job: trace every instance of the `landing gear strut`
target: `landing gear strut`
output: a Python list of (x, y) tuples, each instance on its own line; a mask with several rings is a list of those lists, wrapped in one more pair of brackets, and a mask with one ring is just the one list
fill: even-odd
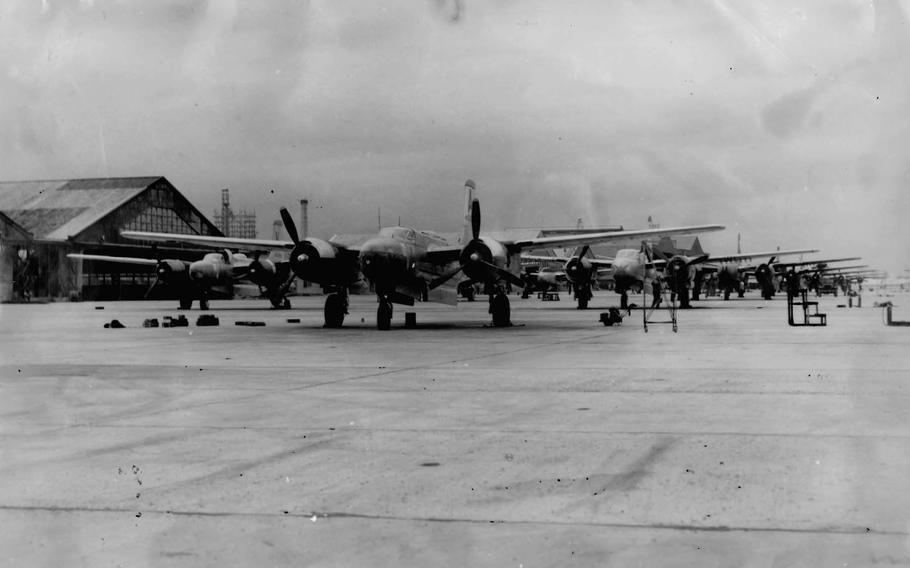
[(620, 303), (620, 309), (625, 310), (629, 309), (628, 308), (628, 295), (626, 291), (622, 291), (624, 292), (621, 292)]
[(585, 284), (575, 286), (574, 292), (577, 302), (577, 309), (582, 310), (588, 308), (588, 303), (592, 296), (593, 295), (590, 286)]
[(348, 311), (348, 298), (346, 292), (330, 293), (326, 299), (324, 309), (324, 316), (325, 322), (324, 327), (329, 328), (341, 328), (343, 324), (344, 318)]
[(508, 327), (512, 326), (510, 319), (510, 302), (508, 296), (501, 291), (497, 291), (490, 295), (490, 303), (489, 312), (492, 316), (492, 323), (493, 327)]
[(377, 329), (382, 330), (389, 330), (391, 326), (391, 322), (393, 311), (392, 303), (387, 298), (380, 296), (379, 299), (379, 306), (377, 310)]

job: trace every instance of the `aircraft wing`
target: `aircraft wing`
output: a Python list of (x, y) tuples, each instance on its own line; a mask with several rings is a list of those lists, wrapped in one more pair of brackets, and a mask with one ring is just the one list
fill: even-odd
[(588, 245), (620, 240), (626, 240), (634, 238), (657, 237), (684, 234), (693, 234), (723, 230), (725, 227), (721, 225), (701, 225), (684, 227), (634, 230), (624, 231), (613, 231), (600, 233), (572, 234), (507, 241), (502, 241), (506, 246), (513, 250), (524, 248), (565, 247)]
[[(537, 255), (530, 255), (522, 254), (520, 259), (524, 261), (541, 262), (562, 262), (564, 263), (576, 257), (557, 256)], [(594, 258), (589, 256), (584, 258), (592, 265), (597, 267), (607, 269), (612, 267), (613, 263), (613, 259), (609, 258)]]
[(95, 261), (100, 261), (125, 264), (131, 264), (147, 266), (156, 266), (159, 262), (154, 259), (150, 259), (134, 257), (120, 257), (103, 255), (99, 255), (75, 253), (71, 253), (66, 256), (72, 259), (77, 259)]
[(824, 267), (816, 272), (823, 273), (828, 273), (842, 271), (856, 271), (856, 270), (868, 268), (869, 265), (851, 265), (847, 266)]
[(191, 244), (216, 248), (233, 248), (245, 250), (257, 250), (293, 249), (294, 244), (289, 241), (258, 239), (251, 239), (197, 235), (132, 231), (121, 231), (122, 236), (130, 239), (157, 242), (171, 242)]
[(863, 257), (842, 257), (844, 258), (824, 259), (810, 260), (788, 263), (776, 263), (776, 266), (786, 268), (810, 265), (816, 265), (840, 262), (860, 260)]
[(522, 254), (520, 259), (524, 261), (541, 262), (561, 262), (565, 263), (573, 257), (558, 256), (538, 255), (530, 255)]
[[(717, 263), (738, 262), (748, 262), (760, 258), (765, 258), (794, 255), (816, 253), (818, 249), (794, 249), (790, 250), (749, 253), (745, 253), (722, 256), (716, 256), (710, 255), (704, 260), (707, 262)], [(780, 266), (783, 263), (775, 263)]]

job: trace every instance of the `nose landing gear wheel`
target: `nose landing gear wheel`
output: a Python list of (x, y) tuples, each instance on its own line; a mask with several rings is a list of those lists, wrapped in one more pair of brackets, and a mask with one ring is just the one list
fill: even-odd
[(382, 330), (389, 330), (391, 326), (391, 322), (393, 310), (391, 303), (386, 300), (380, 300), (377, 312), (377, 329)]
[(499, 293), (494, 296), (491, 301), (490, 310), (492, 317), (492, 323), (494, 327), (508, 327), (512, 325), (510, 318), (510, 303), (508, 297), (504, 294)]

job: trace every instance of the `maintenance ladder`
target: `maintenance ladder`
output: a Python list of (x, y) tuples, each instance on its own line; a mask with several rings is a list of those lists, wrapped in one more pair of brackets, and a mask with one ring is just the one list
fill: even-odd
[[(670, 294), (668, 288), (662, 278), (657, 278), (654, 282), (661, 287), (661, 303), (656, 307), (652, 305), (653, 295), (650, 299), (643, 288), (642, 292), (643, 296), (642, 303), (643, 325), (644, 330), (647, 334), (649, 321), (652, 324), (671, 324), (674, 333), (678, 332), (677, 310), (676, 295)], [(661, 309), (660, 305), (665, 307), (671, 319), (665, 320), (651, 321), (651, 317), (656, 310)]]
[[(788, 310), (788, 324), (791, 326), (826, 326), (826, 313), (818, 313), (818, 302), (807, 300), (807, 290), (801, 288), (795, 295), (792, 290), (788, 290), (787, 298)], [(801, 321), (797, 321), (797, 316), (801, 314)]]

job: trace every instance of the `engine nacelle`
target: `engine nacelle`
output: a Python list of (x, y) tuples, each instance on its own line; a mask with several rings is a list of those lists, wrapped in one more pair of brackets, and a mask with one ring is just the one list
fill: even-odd
[(270, 260), (266, 258), (257, 257), (250, 262), (249, 269), (249, 280), (255, 284), (262, 286), (266, 286), (272, 283), (275, 278), (277, 271), (275, 264)]
[(673, 256), (668, 262), (665, 268), (665, 275), (668, 282), (672, 288), (677, 290), (683, 288), (687, 288), (690, 280), (690, 277), (687, 259), (681, 256)]
[(505, 246), (497, 240), (487, 237), (481, 237), (471, 241), (463, 248), (460, 254), (460, 262), (464, 267), (464, 272), (470, 280), (486, 282), (499, 279), (484, 263), (492, 264), (499, 267), (504, 268), (508, 261), (508, 252)]
[(330, 242), (316, 238), (309, 238), (299, 242), (291, 252), (290, 265), (294, 273), (303, 280), (325, 285), (344, 284), (352, 280), (351, 274), (356, 271), (356, 267), (352, 268), (349, 263), (338, 257), (338, 250)]
[(172, 283), (181, 283), (189, 281), (189, 264), (179, 260), (171, 259), (164, 259), (159, 261), (156, 267), (156, 277), (163, 282)]
[(590, 281), (592, 276), (592, 265), (580, 258), (573, 258), (567, 261), (564, 268), (567, 280), (574, 284), (582, 283)]
[(762, 263), (758, 266), (755, 271), (755, 277), (758, 282), (762, 286), (770, 285), (773, 274), (771, 267), (767, 264)]

